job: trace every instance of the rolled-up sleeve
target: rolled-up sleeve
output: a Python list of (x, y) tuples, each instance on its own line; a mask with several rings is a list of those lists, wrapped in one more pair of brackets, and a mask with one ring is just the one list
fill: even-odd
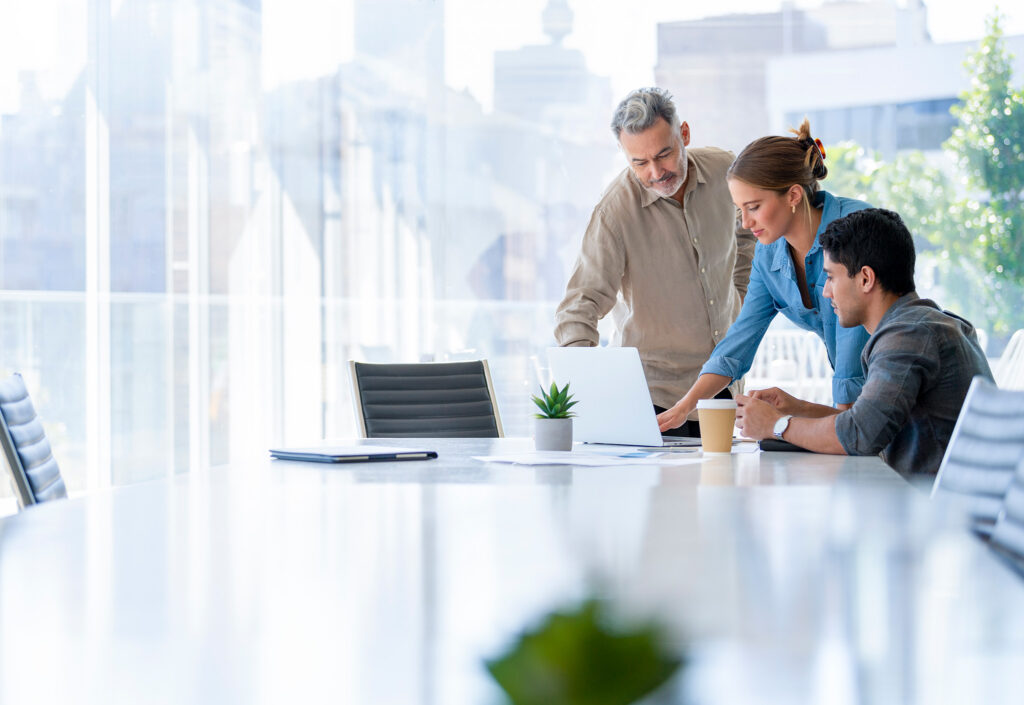
[(752, 272), (752, 265), (756, 244), (756, 239), (750, 230), (742, 227), (740, 210), (736, 210), (735, 231), (737, 248), (733, 279), (735, 288), (741, 297), (745, 297)]
[(710, 373), (725, 376), (734, 380), (740, 378), (749, 370), (758, 347), (767, 329), (777, 312), (774, 300), (766, 286), (758, 267), (754, 266), (751, 270), (749, 288), (738, 318), (730, 327), (726, 335), (715, 347), (709, 359), (701, 369), (701, 374)]
[(838, 327), (836, 331), (836, 351), (832, 384), (833, 401), (837, 404), (851, 404), (855, 402), (861, 393), (865, 380), (861, 357), (863, 349), (870, 336), (862, 325), (851, 328)]
[(560, 346), (587, 345), (595, 346), (599, 343), (598, 322), (614, 306), (622, 281), (625, 265), (625, 256), (621, 234), (608, 224), (600, 211), (595, 211), (584, 236), (580, 254), (567, 286), (566, 294), (556, 311), (555, 339)]
[(839, 442), (848, 455), (876, 455), (888, 446), (908, 420), (924, 381), (934, 375), (939, 366), (938, 352), (934, 344), (922, 346), (921, 337), (915, 336), (911, 325), (892, 325), (871, 343), (867, 363), (870, 374), (852, 408), (836, 415), (835, 428)]

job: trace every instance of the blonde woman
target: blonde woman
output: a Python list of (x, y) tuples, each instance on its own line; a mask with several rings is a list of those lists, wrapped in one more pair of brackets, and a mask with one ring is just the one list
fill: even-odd
[(672, 407), (657, 417), (663, 432), (681, 425), (694, 410), (698, 400), (713, 397), (749, 370), (758, 347), (771, 321), (779, 312), (801, 328), (817, 333), (825, 344), (833, 370), (833, 399), (839, 409), (850, 408), (865, 381), (859, 355), (869, 335), (862, 326), (842, 329), (829, 300), (822, 295), (826, 279), (819, 237), (830, 221), (871, 206), (862, 201), (835, 196), (819, 188), (819, 182), (827, 176), (823, 144), (811, 136), (809, 121), (805, 120), (793, 137), (771, 136), (755, 140), (740, 153), (726, 173), (732, 201), (740, 211), (743, 227), (751, 229), (757, 240), (749, 287), (738, 318), (715, 348), (691, 389)]

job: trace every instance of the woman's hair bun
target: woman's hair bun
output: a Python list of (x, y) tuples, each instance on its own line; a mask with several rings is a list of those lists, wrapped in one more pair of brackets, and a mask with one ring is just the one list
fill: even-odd
[(823, 161), (816, 145), (813, 149), (816, 155), (812, 155), (812, 174), (815, 179), (819, 181), (825, 179), (828, 173), (828, 170)]
[(758, 188), (784, 193), (794, 185), (801, 185), (810, 198), (819, 190), (818, 182), (827, 176), (828, 171), (824, 164), (825, 152), (823, 145), (812, 137), (809, 120), (805, 117), (799, 128), (789, 129), (794, 136), (771, 135), (754, 140), (741, 151), (728, 169), (728, 178), (738, 179)]
[(809, 119), (805, 117), (799, 127), (795, 129), (791, 128), (790, 131), (796, 135), (795, 140), (804, 149), (805, 157), (805, 164), (810, 167), (813, 178), (819, 181), (827, 177), (828, 170), (824, 163), (824, 153), (823, 149), (811, 134)]
[(805, 117), (803, 121), (798, 128), (790, 128), (790, 132), (796, 135), (796, 139), (801, 143), (813, 144), (814, 141), (811, 135), (810, 128), (809, 119)]

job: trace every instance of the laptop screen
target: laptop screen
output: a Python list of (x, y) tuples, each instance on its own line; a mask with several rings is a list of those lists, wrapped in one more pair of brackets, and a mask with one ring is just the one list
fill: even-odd
[(662, 440), (638, 351), (631, 347), (560, 347), (548, 349), (548, 360), (552, 378), (560, 387), (568, 382), (578, 404), (572, 409), (577, 415), (573, 425), (573, 436), (576, 441), (633, 445), (662, 446)]

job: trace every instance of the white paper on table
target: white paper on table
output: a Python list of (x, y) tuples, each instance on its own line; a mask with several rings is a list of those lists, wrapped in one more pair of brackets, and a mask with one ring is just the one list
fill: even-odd
[(474, 459), (484, 462), (506, 463), (531, 466), (544, 465), (567, 465), (597, 467), (608, 466), (653, 465), (681, 465), (701, 462), (700, 455), (684, 455), (677, 453), (643, 452), (620, 452), (614, 455), (604, 453), (594, 454), (577, 451), (532, 451), (507, 455), (485, 456), (475, 456)]

